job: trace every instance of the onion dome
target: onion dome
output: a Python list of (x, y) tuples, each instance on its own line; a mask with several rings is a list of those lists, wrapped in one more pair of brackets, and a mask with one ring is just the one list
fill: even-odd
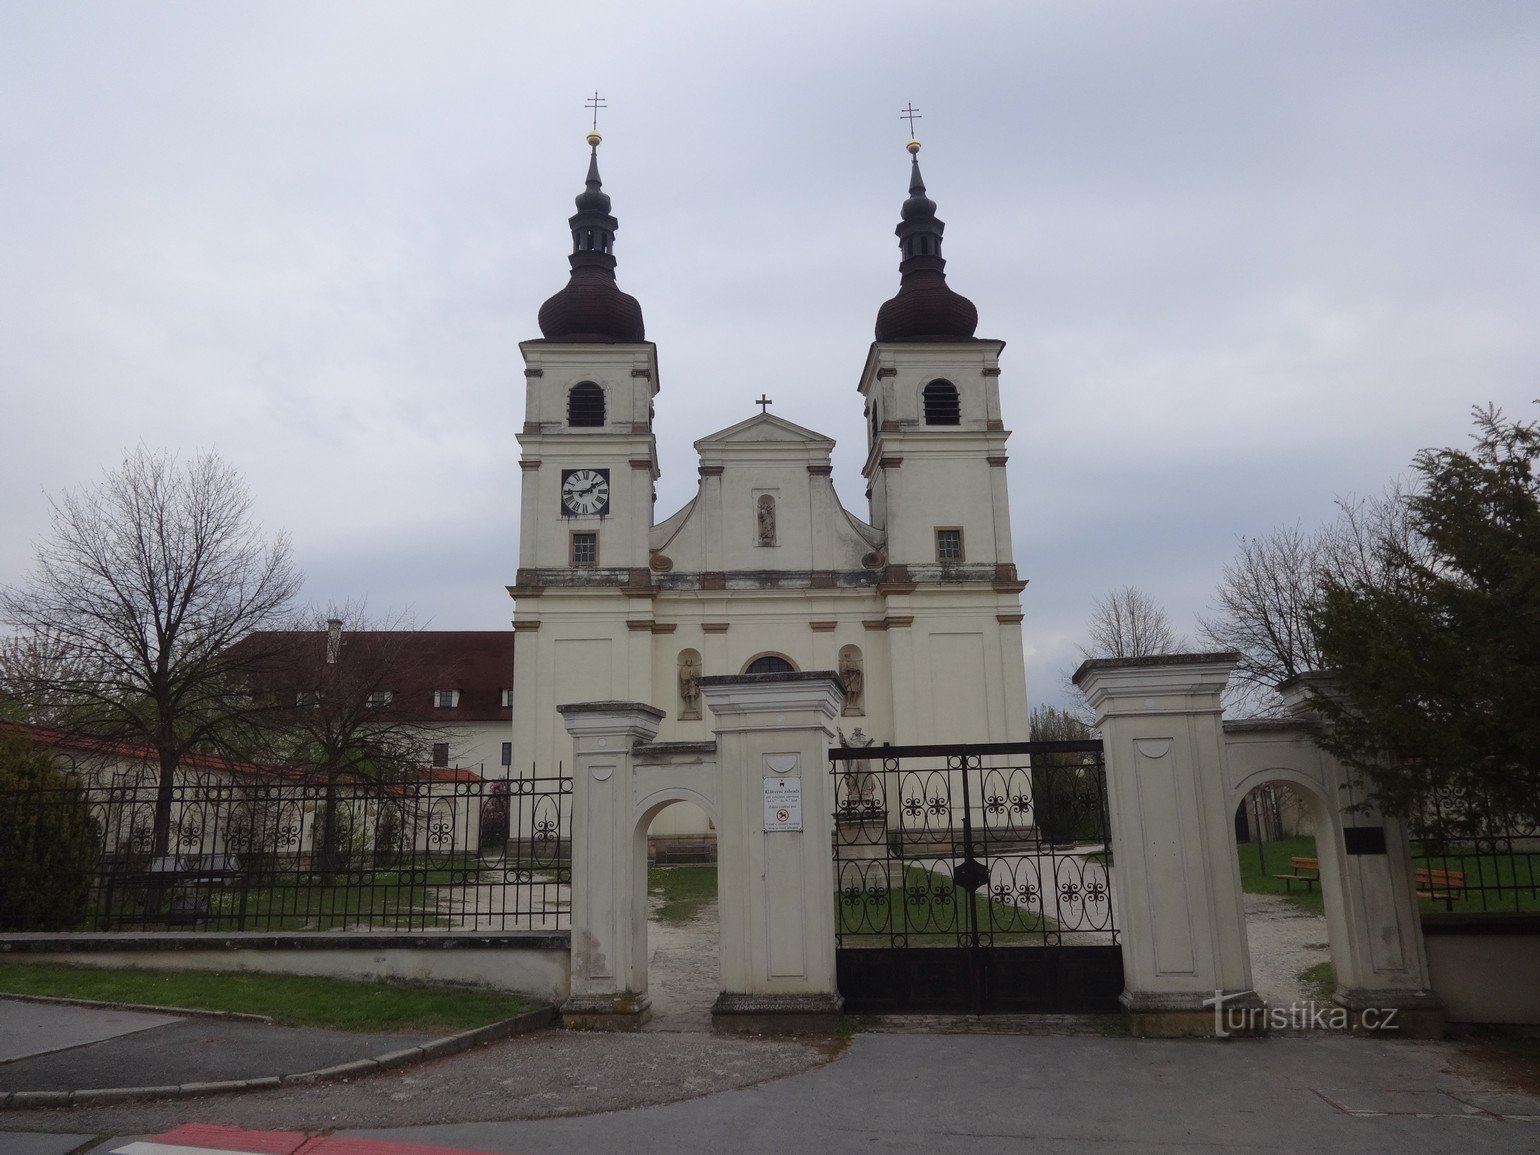
[(616, 261), (612, 251), (618, 223), (612, 214), (610, 197), (603, 191), (597, 165), (597, 148), (602, 137), (595, 131), (588, 135), (591, 152), (585, 190), (576, 197), (577, 212), (569, 219), (574, 248), (569, 260), (571, 272), (568, 284), (541, 306), (537, 319), (545, 339), (572, 342), (639, 342), (646, 339), (641, 307), (635, 298), (619, 290), (614, 275)]
[(909, 196), (903, 205), (900, 224), (895, 228), (903, 256), (900, 266), (901, 285), (897, 294), (880, 307), (874, 331), (877, 342), (971, 340), (977, 327), (977, 310), (971, 301), (947, 287), (940, 245), (945, 224), (935, 216), (936, 204), (928, 198), (918, 164), (919, 141), (911, 139), (906, 146), (913, 159)]

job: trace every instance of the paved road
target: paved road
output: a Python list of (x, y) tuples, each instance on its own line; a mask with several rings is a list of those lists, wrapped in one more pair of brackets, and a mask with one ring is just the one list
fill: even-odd
[[(1540, 1098), (1478, 1079), (1458, 1045), (1317, 1036), (1250, 1041), (1158, 1041), (1100, 1037), (862, 1033), (834, 1060), (777, 1079), (774, 1057), (790, 1044), (775, 1040), (733, 1040), (662, 1032), (623, 1037), (544, 1032), (431, 1064), (434, 1094), (400, 1099), (412, 1076), (386, 1073), (350, 1084), (158, 1104), (0, 1116), (0, 1151), (60, 1155), (79, 1149), (98, 1152), (186, 1120), (321, 1131), (495, 1152), (823, 1152), (864, 1151), (944, 1153), (1034, 1149), (1103, 1151), (1298, 1150), (1540, 1152)], [(639, 1094), (689, 1096), (689, 1076), (709, 1053), (751, 1072), (760, 1051), (767, 1061), (753, 1086), (620, 1110)], [(375, 1109), (391, 1104), (434, 1119), (431, 1124), (393, 1126), (389, 1115), (370, 1121)], [(480, 1068), (484, 1078), (460, 1089), (458, 1077)], [(486, 1094), (488, 1073), (503, 1093)], [(79, 1147), (92, 1136), (108, 1137), (95, 1146)]]

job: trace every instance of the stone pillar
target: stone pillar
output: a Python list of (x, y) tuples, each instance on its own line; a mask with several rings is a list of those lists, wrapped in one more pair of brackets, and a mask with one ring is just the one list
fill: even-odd
[[(1091, 704), (1104, 745), (1125, 984), (1121, 999), (1135, 1035), (1178, 1035), (1257, 1032), (1263, 1026), (1261, 1001), (1252, 989), (1242, 897), (1226, 783), (1220, 697), (1237, 656), (1227, 653), (1093, 660), (1083, 663), (1073, 678)], [(1224, 1021), (1240, 1024), (1238, 1031), (1221, 1026), (1216, 1000), (1225, 1008)]]
[(722, 1028), (762, 1031), (829, 1027), (841, 1008), (835, 973), (834, 875), (831, 844), (834, 799), (827, 755), (832, 723), (844, 699), (835, 671), (702, 677), (701, 693), (716, 722), (719, 783), (718, 847), (720, 946), (724, 989), (713, 1007), (714, 1021)]
[(650, 1016), (646, 957), (639, 957), (638, 943), (644, 943), (647, 913), (645, 849), (639, 852), (630, 796), (632, 750), (637, 742), (654, 739), (665, 711), (641, 703), (608, 701), (557, 706), (574, 744), (571, 844), (573, 848), (571, 892), (571, 995), (561, 1008), (565, 1025), (617, 1030), (637, 1030)]
[[(1402, 821), (1382, 813), (1367, 799), (1362, 785), (1350, 769), (1322, 750), (1323, 794), (1337, 802), (1330, 821), (1316, 835), (1323, 899), (1333, 950), (1337, 987), (1333, 1000), (1351, 1013), (1355, 1026), (1381, 1034), (1440, 1039), (1444, 1034), (1445, 1016), (1441, 1002), (1432, 994), (1407, 829)], [(1332, 692), (1329, 676), (1308, 672), (1279, 687), (1287, 711), (1306, 726), (1319, 726), (1322, 721), (1311, 705), (1312, 693)]]

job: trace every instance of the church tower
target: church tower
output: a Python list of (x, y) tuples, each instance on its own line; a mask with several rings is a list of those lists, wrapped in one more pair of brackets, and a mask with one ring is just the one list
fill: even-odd
[[(900, 290), (878, 310), (875, 335), (858, 388), (864, 400), (869, 450), (864, 467), (872, 525), (885, 534), (887, 621), (908, 621), (905, 639), (890, 631), (895, 721), (901, 731), (906, 718), (920, 719), (913, 735), (899, 735), (897, 741), (977, 740), (967, 735), (988, 734), (991, 741), (1025, 740), (1027, 728), (1019, 595), (1025, 584), (1018, 580), (1013, 557), (1006, 473), (1008, 431), (1003, 424), (999, 388), (1001, 341), (976, 338), (977, 309), (947, 284), (941, 244), (944, 227), (928, 194), (918, 165), (919, 141), (910, 140), (911, 180), (896, 231), (902, 255)], [(938, 696), (958, 701), (960, 712), (925, 709)], [(951, 684), (975, 688), (960, 699)]]
[(655, 345), (647, 341), (640, 304), (616, 285), (614, 241), (618, 225), (600, 178), (596, 157), (601, 135), (589, 133), (590, 157), (585, 186), (568, 221), (573, 241), (568, 284), (544, 303), (537, 316), (542, 338), (521, 342), (526, 382), (525, 420), (519, 436), (522, 491), (517, 585), (508, 588), (516, 600), (514, 757), (549, 774), (564, 755), (552, 739), (556, 704), (602, 697), (615, 663), (625, 664), (628, 641), (620, 589), (648, 585), (648, 540), (658, 468), (651, 402), (659, 388)]

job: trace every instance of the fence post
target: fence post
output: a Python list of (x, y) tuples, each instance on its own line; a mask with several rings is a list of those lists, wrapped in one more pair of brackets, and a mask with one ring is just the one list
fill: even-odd
[(1101, 659), (1084, 662), (1073, 677), (1093, 708), (1104, 745), (1125, 980), (1122, 1001), (1135, 1034), (1165, 1036), (1257, 1033), (1264, 1024), (1263, 1003), (1252, 988), (1238, 866), (1233, 849), (1233, 819), (1225, 783), (1220, 697), (1237, 657), (1232, 654), (1194, 654), (1132, 659)]
[(639, 956), (638, 943), (644, 940), (647, 880), (644, 849), (639, 854), (630, 803), (634, 744), (656, 737), (664, 711), (642, 703), (607, 701), (557, 706), (574, 741), (571, 835), (571, 990), (561, 1010), (565, 1024), (615, 1030), (637, 1030), (651, 1017), (646, 958)]
[(842, 1006), (835, 973), (835, 882), (832, 849), (834, 797), (827, 755), (832, 723), (844, 699), (834, 671), (701, 677), (700, 690), (713, 715), (718, 745), (718, 837), (721, 963), (724, 990), (713, 1006), (713, 1022), (729, 1029), (766, 1030), (829, 1028)]

